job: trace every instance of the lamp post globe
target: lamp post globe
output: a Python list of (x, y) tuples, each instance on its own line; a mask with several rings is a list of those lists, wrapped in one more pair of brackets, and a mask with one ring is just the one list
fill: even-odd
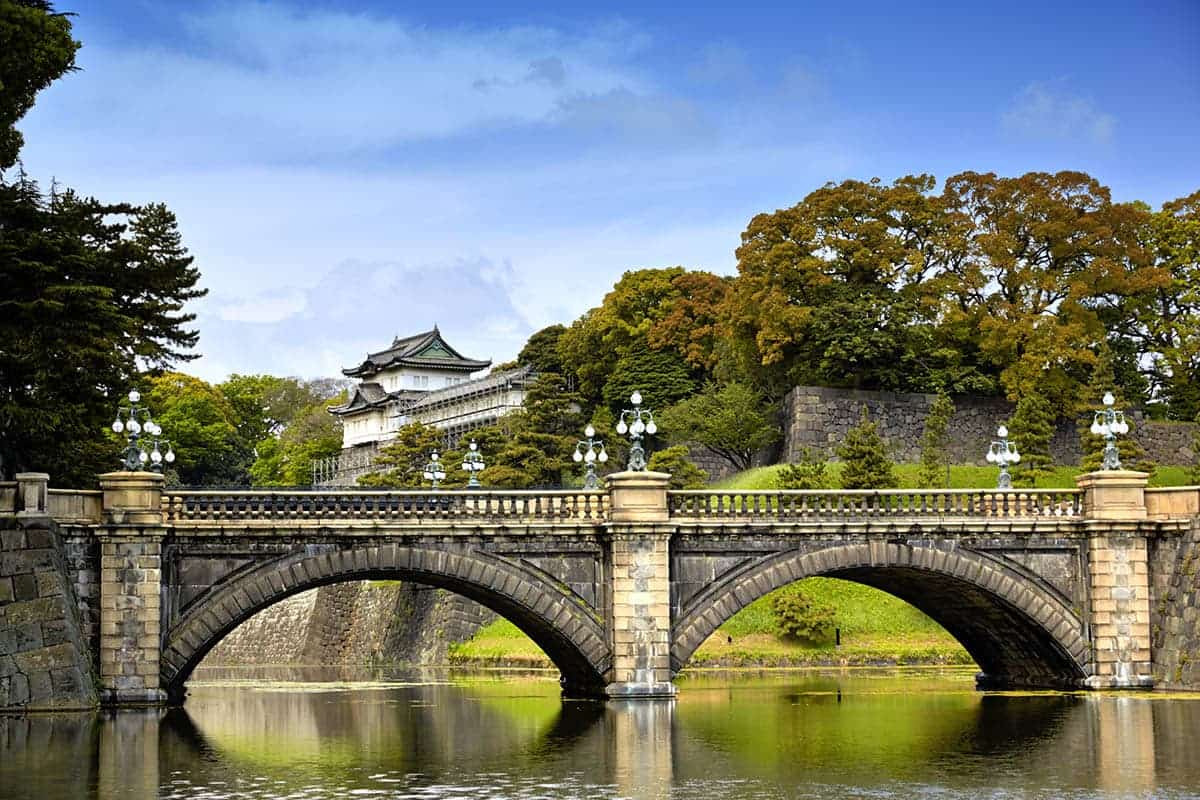
[(636, 390), (629, 396), (632, 407), (621, 412), (616, 428), (617, 433), (621, 435), (628, 433), (631, 443), (627, 469), (631, 471), (645, 471), (647, 465), (644, 447), (642, 443), (643, 435), (655, 435), (657, 429), (652, 410), (641, 408), (642, 398), (641, 392)]

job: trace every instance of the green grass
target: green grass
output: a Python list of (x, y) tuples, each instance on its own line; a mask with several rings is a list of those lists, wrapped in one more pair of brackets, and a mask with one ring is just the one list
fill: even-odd
[[(712, 488), (736, 490), (777, 489), (777, 474), (783, 465), (773, 465), (750, 469), (713, 484)], [(932, 487), (962, 489), (994, 487), (998, 472), (997, 467), (969, 465), (954, 465), (949, 468), (949, 486)], [(1188, 466), (1159, 466), (1152, 474), (1149, 480), (1151, 486), (1170, 486), (1191, 485)], [(1059, 466), (1037, 481), (1036, 488), (1075, 488), (1075, 476), (1083, 472), (1079, 467)], [(895, 468), (902, 489), (924, 488), (919, 478), (920, 464), (898, 464)], [(837, 483), (843, 464), (831, 461), (827, 466), (827, 472), (833, 482)]]

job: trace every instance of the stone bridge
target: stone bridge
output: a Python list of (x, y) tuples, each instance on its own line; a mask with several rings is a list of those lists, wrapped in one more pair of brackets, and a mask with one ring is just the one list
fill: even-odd
[[(5, 601), (5, 575), (17, 575), (23, 553), (57, 551), (68, 601), (76, 611), (80, 645), (102, 702), (119, 706), (181, 701), (191, 671), (219, 640), (250, 616), (290, 594), (344, 580), (403, 579), (448, 589), (488, 606), (523, 629), (559, 667), (565, 693), (584, 696), (654, 697), (674, 694), (673, 678), (704, 640), (741, 608), (777, 588), (811, 575), (850, 579), (897, 595), (934, 618), (962, 643), (980, 667), (980, 684), (995, 687), (1153, 687), (1156, 663), (1154, 617), (1168, 605), (1156, 597), (1162, 586), (1178, 585), (1179, 543), (1198, 541), (1200, 488), (1146, 489), (1146, 475), (1132, 471), (1082, 475), (1077, 490), (944, 490), (944, 491), (668, 491), (668, 475), (644, 472), (611, 475), (604, 491), (169, 490), (150, 472), (101, 475), (101, 491), (79, 492), (47, 489), (48, 477), (37, 472), (0, 486), (0, 514), (20, 523), (6, 536), (0, 600)], [(9, 577), (9, 619), (36, 582)], [(0, 681), (6, 656), (0, 637)]]

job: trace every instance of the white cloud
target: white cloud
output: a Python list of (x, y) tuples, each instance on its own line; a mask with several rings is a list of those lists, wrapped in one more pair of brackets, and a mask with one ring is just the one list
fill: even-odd
[(1034, 82), (1026, 86), (1016, 97), (1010, 109), (1002, 114), (1002, 124), (1011, 132), (1033, 138), (1073, 141), (1084, 140), (1099, 144), (1108, 143), (1113, 137), (1116, 121), (1113, 115), (1099, 111), (1090, 100), (1069, 94), (1063, 86), (1054, 83)]

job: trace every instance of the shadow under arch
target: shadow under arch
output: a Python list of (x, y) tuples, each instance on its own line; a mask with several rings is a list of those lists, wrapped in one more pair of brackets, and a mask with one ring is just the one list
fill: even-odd
[(800, 579), (819, 576), (846, 579), (881, 589), (911, 604), (938, 622), (965, 647), (981, 669), (980, 686), (1075, 688), (1089, 676), (1091, 653), (1080, 619), (1057, 591), (1024, 570), (978, 553), (882, 542), (832, 547), (810, 552), (791, 550), (756, 561), (721, 578), (687, 603), (673, 626), (671, 660), (673, 674), (682, 669), (699, 645), (729, 618), (750, 603), (776, 589)]
[(272, 561), (214, 587), (194, 601), (183, 616), (166, 634), (160, 664), (160, 683), (172, 703), (183, 702), (184, 685), (194, 668), (224, 636), (257, 612), (295, 593), (333, 583), (356, 580), (389, 579), (405, 580), (447, 589), (478, 602), (511, 621), (542, 648), (560, 671), (565, 693), (582, 696), (602, 696), (612, 657), (601, 620), (580, 598), (550, 582), (532, 569), (484, 552), (458, 553), (399, 545), (357, 547), (318, 554), (294, 554)]

